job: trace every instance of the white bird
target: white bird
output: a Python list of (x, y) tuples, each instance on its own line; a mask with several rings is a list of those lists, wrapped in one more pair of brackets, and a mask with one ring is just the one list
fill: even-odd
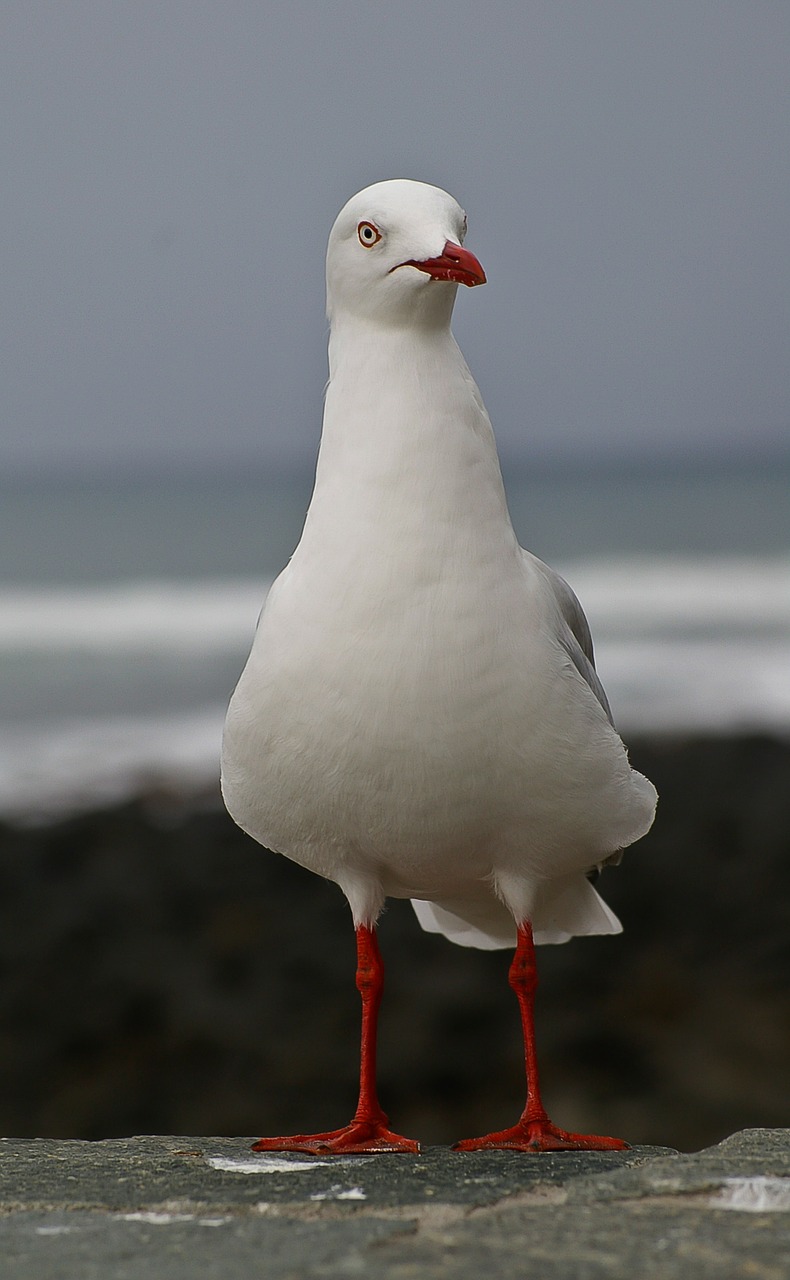
[(354, 196), (341, 211), (330, 234), (327, 261), (330, 371), (315, 485), (299, 546), (268, 594), (245, 669), (230, 703), (224, 732), (222, 782), (226, 806), (236, 822), (262, 845), (339, 884), (350, 904), (356, 930), (362, 1027), (359, 1106), (349, 1126), (325, 1133), (261, 1139), (254, 1149), (320, 1152), (417, 1151), (418, 1144), (391, 1131), (375, 1090), (375, 1044), (383, 971), (374, 929), (386, 897), (411, 898), (421, 926), (462, 945), (489, 948), (517, 945), (509, 979), (521, 1006), (527, 1074), (527, 1107), (513, 1128), (456, 1144), (461, 1149), (622, 1148), (620, 1139), (568, 1133), (551, 1124), (541, 1103), (535, 1057), (532, 1010), (536, 978), (534, 943), (621, 930), (587, 875), (647, 832), (653, 819), (657, 793), (649, 781), (631, 768), (594, 668), (589, 628), (573, 591), (556, 573), (518, 545), (508, 513), (494, 437), (483, 402), (449, 327), (458, 284), (485, 284), (482, 265), (463, 245), (465, 213), (448, 193), (417, 181), (395, 180), (375, 184)]

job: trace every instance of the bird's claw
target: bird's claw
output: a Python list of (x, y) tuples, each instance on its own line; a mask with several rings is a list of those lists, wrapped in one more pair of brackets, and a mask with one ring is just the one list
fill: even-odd
[(518, 1122), (515, 1126), (477, 1138), (462, 1140), (454, 1144), (453, 1151), (468, 1151), (500, 1149), (527, 1152), (554, 1152), (570, 1150), (614, 1151), (629, 1150), (628, 1144), (621, 1139), (597, 1135), (581, 1135), (562, 1130), (546, 1119), (529, 1122)]
[(298, 1152), (316, 1155), (403, 1153), (419, 1154), (420, 1150), (419, 1142), (404, 1137), (389, 1130), (383, 1122), (353, 1121), (348, 1125), (337, 1130), (308, 1135), (295, 1135), (288, 1137), (262, 1138), (252, 1146), (252, 1150), (258, 1152), (265, 1151)]

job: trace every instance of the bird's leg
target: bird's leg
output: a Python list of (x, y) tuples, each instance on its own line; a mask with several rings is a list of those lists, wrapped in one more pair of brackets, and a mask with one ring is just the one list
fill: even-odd
[(274, 1138), (262, 1138), (251, 1148), (256, 1151), (294, 1151), (315, 1154), (356, 1154), (390, 1152), (418, 1153), (420, 1148), (417, 1142), (394, 1133), (388, 1128), (388, 1119), (378, 1100), (376, 1085), (376, 1051), (378, 1014), (382, 996), (384, 969), (374, 929), (361, 924), (356, 930), (357, 952), (356, 984), (361, 996), (362, 1018), (360, 1060), (360, 1088), (357, 1109), (350, 1124), (341, 1129), (316, 1134)]
[(519, 1001), (524, 1041), (527, 1097), (524, 1110), (516, 1126), (474, 1139), (463, 1140), (454, 1145), (456, 1150), (507, 1149), (529, 1152), (572, 1150), (627, 1150), (627, 1144), (619, 1139), (595, 1135), (581, 1135), (560, 1130), (550, 1122), (542, 1103), (539, 1085), (534, 1029), (534, 1000), (537, 983), (535, 952), (531, 923), (527, 921), (519, 925), (516, 951), (509, 972), (509, 981)]

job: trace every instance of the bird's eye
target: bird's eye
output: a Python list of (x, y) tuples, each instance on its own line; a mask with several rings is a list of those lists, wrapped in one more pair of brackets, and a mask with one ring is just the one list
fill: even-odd
[(361, 221), (358, 226), (357, 231), (360, 242), (366, 248), (372, 247), (382, 239), (381, 234), (374, 224), (366, 221)]

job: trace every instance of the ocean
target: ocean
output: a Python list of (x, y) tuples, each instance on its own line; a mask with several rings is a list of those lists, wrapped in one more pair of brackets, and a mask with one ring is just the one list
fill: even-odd
[[(38, 820), (107, 804), (141, 793), (191, 793), (215, 788), (223, 712), (245, 659), (267, 589), (298, 541), (313, 478), (307, 474), (17, 481), (0, 489), (0, 815)], [(703, 468), (686, 469), (505, 471), (509, 502), (519, 540), (566, 576), (582, 601), (596, 640), (597, 664), (623, 735), (759, 732), (790, 734), (790, 466)]]

